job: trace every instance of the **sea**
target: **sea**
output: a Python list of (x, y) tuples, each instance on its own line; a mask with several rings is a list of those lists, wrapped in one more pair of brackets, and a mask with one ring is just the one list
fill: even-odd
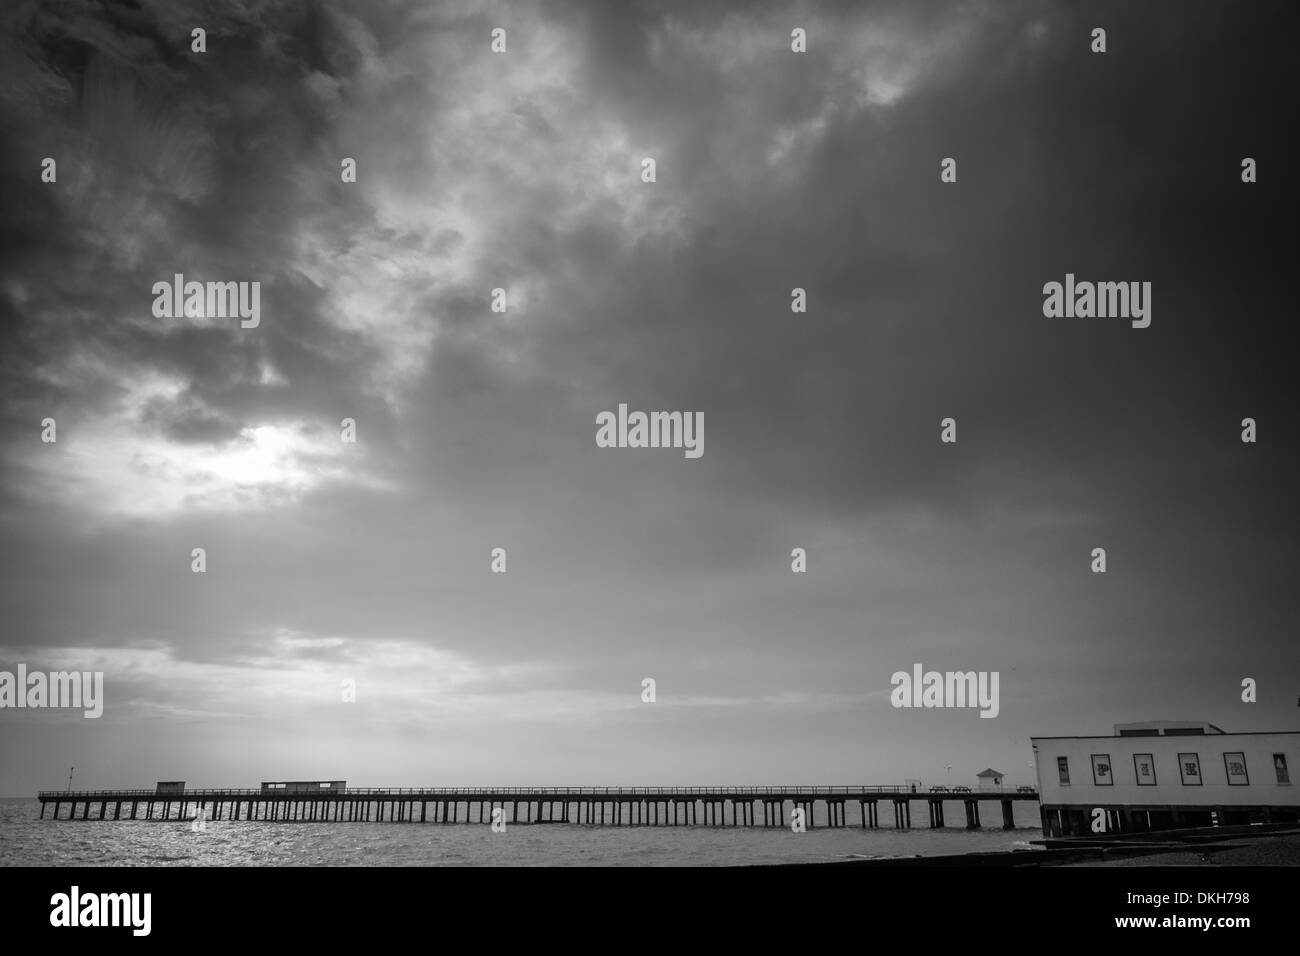
[(996, 804), (985, 806), (986, 829), (967, 831), (959, 804), (948, 805), (949, 818), (961, 824), (932, 831), (923, 802), (913, 803), (913, 830), (892, 829), (892, 812), (882, 803), (880, 829), (861, 829), (853, 807), (844, 828), (826, 828), (820, 812), (806, 831), (738, 827), (618, 827), (560, 823), (508, 824), (504, 833), (494, 833), (488, 823), (327, 823), (206, 820), (200, 830), (188, 821), (117, 821), (40, 819), (40, 803), (30, 799), (0, 799), (0, 866), (720, 866), (813, 863), (1035, 849), (1029, 841), (1042, 837), (1036, 802), (1015, 802), (1015, 830), (1001, 830), (1001, 813)]

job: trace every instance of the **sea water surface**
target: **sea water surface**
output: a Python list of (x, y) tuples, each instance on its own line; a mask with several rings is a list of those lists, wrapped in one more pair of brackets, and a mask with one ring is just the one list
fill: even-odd
[[(546, 866), (757, 865), (943, 855), (1029, 848), (1029, 840), (1041, 837), (1035, 802), (1015, 803), (1016, 830), (1002, 830), (1000, 809), (986, 815), (997, 821), (983, 830), (968, 831), (961, 827), (929, 830), (923, 802), (913, 805), (913, 830), (861, 829), (851, 814), (849, 827), (830, 829), (819, 825), (800, 833), (782, 829), (715, 827), (621, 827), (568, 824), (508, 824), (505, 833), (494, 833), (487, 823), (341, 823), (212, 821), (196, 831), (188, 821), (66, 820), (41, 819), (39, 802), (28, 799), (0, 800), (0, 865), (279, 866)], [(948, 811), (964, 823), (964, 815), (954, 803)], [(892, 813), (882, 807), (882, 825), (892, 821)]]

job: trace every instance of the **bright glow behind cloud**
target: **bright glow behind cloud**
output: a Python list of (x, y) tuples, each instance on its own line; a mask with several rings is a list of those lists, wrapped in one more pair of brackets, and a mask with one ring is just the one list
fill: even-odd
[(184, 382), (154, 374), (130, 385), (121, 400), (89, 421), (61, 424), (56, 452), (37, 461), (44, 478), (39, 493), (79, 508), (91, 508), (100, 515), (165, 518), (181, 512), (245, 509), (298, 501), (302, 495), (329, 482), (346, 482), (383, 488), (385, 484), (363, 472), (356, 445), (344, 445), (338, 434), (299, 420), (244, 426), (232, 441), (180, 443), (143, 424), (142, 414), (152, 401), (176, 402), (184, 391)]

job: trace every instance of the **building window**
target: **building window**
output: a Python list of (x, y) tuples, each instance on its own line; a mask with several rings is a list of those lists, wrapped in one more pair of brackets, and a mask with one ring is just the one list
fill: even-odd
[(1202, 780), (1199, 763), (1199, 755), (1195, 753), (1179, 753), (1178, 758), (1182, 785), (1202, 785)]
[(1111, 763), (1109, 755), (1103, 754), (1093, 754), (1091, 756), (1094, 784), (1098, 786), (1110, 786), (1114, 784), (1111, 770)]
[(1278, 784), (1290, 785), (1288, 768), (1285, 754), (1279, 753), (1274, 753), (1273, 758)]
[(1223, 757), (1229, 785), (1249, 785), (1248, 777), (1244, 753), (1240, 752), (1225, 752)]
[(1133, 754), (1136, 783), (1140, 786), (1153, 786), (1157, 783), (1152, 754)]
[(1063, 756), (1058, 756), (1057, 761), (1059, 784), (1065, 786), (1070, 785), (1068, 762), (1068, 758)]

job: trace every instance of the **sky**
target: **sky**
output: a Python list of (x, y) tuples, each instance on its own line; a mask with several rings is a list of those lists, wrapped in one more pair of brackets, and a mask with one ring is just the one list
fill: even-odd
[[(1293, 16), (1286, 3), (725, 3), (249, 2), (13, 0), (0, 20), (0, 669), (103, 671), (105, 712), (0, 709), (0, 796), (61, 787), (147, 787), (159, 779), (230, 788), (276, 779), (344, 779), (358, 786), (970, 783), (990, 765), (1014, 784), (1033, 782), (1031, 735), (1107, 734), (1117, 721), (1206, 719), (1229, 731), (1300, 730), (1300, 653), (1295, 649), (1296, 407), (1292, 390), (1296, 185), (1283, 140), (1294, 114)], [(702, 413), (705, 453), (596, 446), (596, 416), (619, 407)], [(1150, 328), (1119, 319), (1044, 317), (1044, 283), (1079, 280), (1152, 282)], [(893, 708), (892, 674), (932, 670), (999, 672), (1000, 710)], [(260, 282), (260, 320), (154, 315), (153, 285), (179, 272), (189, 280)], [(1258, 182), (1242, 183), (1242, 157), (1257, 160)], [(1241, 441), (1243, 417), (1257, 420), (1257, 442)], [(792, 312), (791, 289), (806, 289), (807, 312)]]

